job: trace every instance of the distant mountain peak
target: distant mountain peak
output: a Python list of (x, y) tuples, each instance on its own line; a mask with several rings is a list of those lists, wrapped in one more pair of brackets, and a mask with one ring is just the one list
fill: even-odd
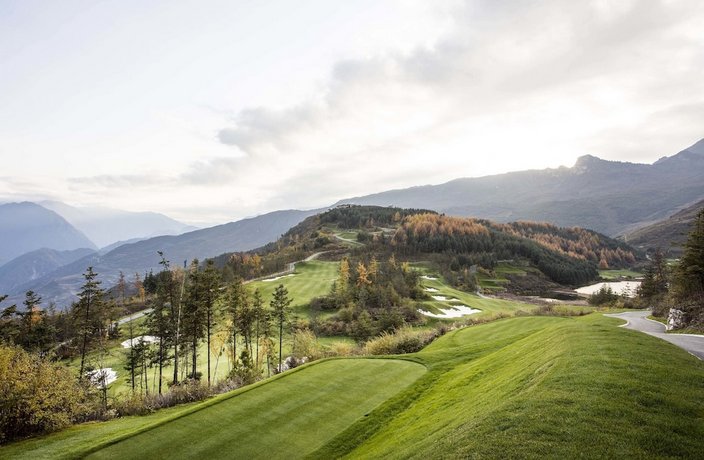
[(702, 139), (686, 149), (684, 150), (697, 154), (704, 155), (704, 139)]
[(580, 170), (584, 170), (594, 166), (606, 163), (606, 161), (592, 155), (588, 154), (579, 157), (574, 165), (573, 169)]

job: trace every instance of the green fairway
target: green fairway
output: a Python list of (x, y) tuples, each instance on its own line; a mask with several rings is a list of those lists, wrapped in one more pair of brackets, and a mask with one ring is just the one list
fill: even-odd
[[(48, 458), (82, 456), (92, 450), (91, 458), (266, 458), (301, 457), (313, 451), (390, 397), (410, 384), (425, 372), (425, 366), (408, 361), (381, 359), (342, 359), (324, 362), (283, 375), (263, 385), (237, 392), (234, 396), (193, 406), (201, 410), (164, 411), (155, 416), (88, 425), (49, 437), (42, 442), (31, 441), (14, 445), (0, 452), (0, 457), (10, 456), (18, 458)], [(134, 434), (115, 444), (102, 446), (128, 433), (127, 425)], [(150, 429), (143, 429), (164, 421), (170, 422)]]
[(639, 278), (643, 276), (643, 273), (636, 272), (631, 270), (623, 269), (618, 270), (599, 270), (599, 276), (604, 279), (609, 280), (614, 280), (624, 278)]
[(408, 408), (394, 413), (375, 413), (375, 418), (360, 422), (316, 454), (323, 459), (347, 454), (353, 458), (435, 458), (439, 457), (570, 458), (647, 458), (672, 456), (696, 458), (704, 451), (704, 364), (682, 350), (650, 336), (614, 327), (619, 323), (598, 314), (580, 318), (515, 318), (456, 331), (438, 340), (416, 356), (430, 365), (431, 371), (416, 386), (426, 382), (426, 389), (408, 397), (415, 399), (405, 404)]
[(295, 314), (304, 317), (308, 317), (308, 304), (312, 298), (327, 295), (336, 278), (339, 266), (339, 262), (315, 261), (297, 262), (293, 276), (286, 276), (273, 281), (258, 281), (247, 284), (248, 288), (253, 293), (255, 289), (259, 289), (267, 306), (274, 290), (279, 284), (283, 284), (289, 292), (289, 298), (293, 299), (291, 306)]
[[(421, 283), (429, 296), (443, 296), (450, 300), (431, 300), (423, 302), (423, 306), (430, 312), (437, 312), (439, 307), (445, 309), (454, 304), (461, 304), (472, 308), (481, 310), (481, 313), (476, 313), (462, 318), (484, 318), (495, 317), (500, 314), (514, 315), (519, 309), (527, 313), (536, 309), (534, 305), (494, 298), (483, 297), (476, 294), (468, 293), (454, 288), (447, 284), (440, 276), (432, 276), (434, 279), (421, 278)], [(432, 292), (427, 290), (428, 288), (437, 290)], [(459, 320), (456, 318), (451, 321)]]

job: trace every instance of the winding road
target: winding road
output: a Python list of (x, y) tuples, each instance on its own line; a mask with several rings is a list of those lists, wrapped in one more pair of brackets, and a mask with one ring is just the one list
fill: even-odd
[(625, 319), (627, 323), (620, 327), (639, 331), (672, 343), (687, 351), (700, 359), (704, 360), (704, 335), (684, 334), (666, 334), (666, 329), (664, 324), (645, 318), (652, 313), (649, 311), (633, 311), (616, 314), (606, 314), (605, 316)]

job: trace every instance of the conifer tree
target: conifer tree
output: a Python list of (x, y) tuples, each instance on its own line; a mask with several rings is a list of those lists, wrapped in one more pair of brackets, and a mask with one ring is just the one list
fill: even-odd
[(101, 317), (100, 313), (104, 306), (103, 296), (104, 292), (100, 286), (101, 282), (96, 279), (97, 275), (91, 265), (83, 275), (85, 282), (78, 295), (79, 299), (78, 303), (74, 304), (74, 311), (77, 317), (77, 329), (81, 337), (81, 357), (79, 375), (79, 379), (84, 379), (85, 360), (89, 344), (94, 335), (102, 333)]
[(283, 332), (283, 327), (288, 317), (289, 311), (289, 306), (293, 300), (288, 298), (288, 290), (281, 284), (274, 290), (273, 297), (270, 303), (273, 315), (279, 326), (279, 364), (278, 369), (280, 373), (283, 370), (282, 365), (282, 354)]
[(674, 281), (674, 292), (677, 299), (683, 301), (692, 301), (698, 304), (700, 309), (704, 308), (704, 209), (699, 211), (693, 227), (684, 246), (684, 251), (676, 270)]

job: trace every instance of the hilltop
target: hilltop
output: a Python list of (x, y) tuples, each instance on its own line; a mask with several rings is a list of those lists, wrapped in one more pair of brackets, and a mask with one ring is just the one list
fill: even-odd
[(610, 236), (616, 236), (669, 216), (682, 207), (704, 198), (704, 139), (671, 157), (664, 157), (651, 165), (603, 160), (591, 155), (581, 156), (573, 167), (522, 171), (476, 178), (462, 178), (438, 185), (427, 185), (389, 191), (342, 200), (339, 204), (353, 204), (426, 208), (451, 215), (477, 217), (503, 222), (526, 220), (547, 222), (566, 227), (577, 226), (594, 230)]

